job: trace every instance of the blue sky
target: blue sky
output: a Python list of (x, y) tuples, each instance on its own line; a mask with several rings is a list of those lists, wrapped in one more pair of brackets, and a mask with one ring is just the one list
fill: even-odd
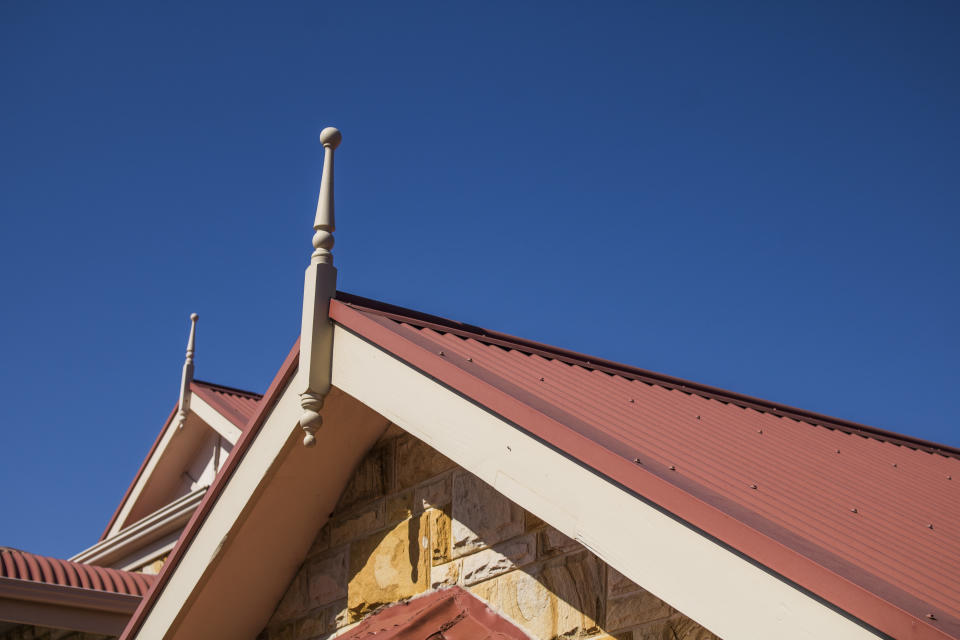
[(176, 400), (190, 311), (199, 312), (197, 378), (263, 391), (296, 337), (322, 157), (316, 134), (327, 124), (339, 126), (345, 137), (337, 156), (337, 263), (343, 290), (958, 447), (960, 231), (960, 10), (954, 2), (744, 3), (355, 3), (77, 3), (5, 2), (0, 5), (0, 295), (0, 386), (5, 392), (0, 478), (4, 491), (0, 544), (65, 558), (95, 542)]

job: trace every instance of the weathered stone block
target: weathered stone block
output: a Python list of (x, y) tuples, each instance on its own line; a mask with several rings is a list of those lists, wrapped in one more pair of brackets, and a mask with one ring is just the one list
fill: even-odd
[(328, 605), (324, 610), (324, 617), (326, 625), (325, 630), (326, 633), (331, 633), (351, 623), (351, 618), (346, 599), (345, 598)]
[(352, 622), (381, 606), (411, 597), (426, 590), (430, 581), (430, 575), (428, 515), (424, 514), (419, 518), (411, 518), (398, 523), (393, 529), (382, 531), (350, 545), (350, 576), (347, 599)]
[(331, 523), (328, 521), (320, 530), (315, 538), (309, 551), (308, 552), (308, 556), (312, 556), (322, 552), (328, 549), (330, 545), (330, 539)]
[(493, 609), (500, 609), (499, 578), (496, 578), (465, 587), (465, 588), (475, 596), (489, 605)]
[(394, 481), (394, 455), (395, 447), (393, 441), (387, 441), (377, 445), (361, 460), (340, 497), (335, 511), (345, 511), (356, 505), (371, 501), (385, 495), (393, 489)]
[(414, 507), (418, 512), (431, 508), (441, 508), (451, 503), (452, 497), (451, 484), (452, 486), (452, 474), (447, 474), (433, 482), (415, 488)]
[(556, 622), (558, 635), (575, 635), (595, 634), (604, 630), (600, 627), (604, 616), (604, 602), (603, 591), (605, 583), (605, 564), (586, 550), (552, 560), (544, 564), (541, 573), (541, 579), (546, 588), (557, 597)]
[(634, 630), (633, 635), (633, 640), (719, 640), (716, 636), (700, 625), (681, 614), (675, 614), (674, 616), (651, 623)]
[(427, 514), (430, 529), (431, 549), (431, 558), (432, 564), (440, 564), (449, 561), (451, 557), (451, 535), (452, 523), (447, 511), (439, 509), (431, 509), (425, 512)]
[(397, 488), (404, 489), (429, 480), (447, 470), (456, 467), (453, 462), (426, 444), (411, 436), (396, 439), (397, 448), (396, 452)]
[(538, 532), (538, 555), (541, 557), (546, 557), (574, 551), (581, 548), (579, 544), (551, 526), (548, 526)]
[(430, 585), (432, 589), (436, 589), (455, 585), (460, 583), (460, 578), (462, 567), (462, 560), (455, 560), (444, 564), (436, 565), (431, 568), (431, 578)]
[(641, 587), (612, 567), (609, 566), (607, 576), (607, 595), (610, 597), (615, 597), (637, 592), (642, 590)]
[(271, 618), (271, 623), (282, 622), (294, 619), (303, 613), (307, 607), (307, 588), (306, 571), (302, 567), (295, 576), (288, 587), (286, 592), (278, 605)]
[[(504, 574), (491, 581), (496, 583), (496, 593), (499, 597), (499, 608), (506, 616), (535, 638), (542, 640), (548, 640), (556, 638), (558, 629), (556, 617), (557, 597), (540, 582), (539, 577), (520, 570)], [(487, 584), (483, 582), (476, 586)]]
[(381, 500), (355, 513), (339, 517), (331, 523), (330, 544), (334, 546), (338, 546), (346, 542), (357, 539), (384, 526), (385, 501)]
[(452, 556), (458, 557), (522, 534), (524, 530), (524, 514), (523, 509), (509, 501), (506, 497), (472, 474), (460, 469), (453, 477), (452, 534)]
[(623, 629), (640, 625), (668, 617), (675, 612), (672, 608), (654, 595), (642, 589), (637, 592), (629, 595), (607, 599), (606, 631), (615, 632)]
[(385, 515), (385, 525), (393, 525), (411, 516), (414, 511), (414, 494), (413, 490), (407, 490), (396, 494), (391, 495), (386, 498)]
[(486, 580), (521, 566), (532, 563), (536, 556), (536, 538), (534, 533), (500, 543), (491, 548), (476, 553), (463, 558), (463, 583), (469, 585)]
[(310, 562), (307, 569), (310, 606), (324, 605), (347, 596), (347, 590), (348, 555), (345, 547), (338, 551)]

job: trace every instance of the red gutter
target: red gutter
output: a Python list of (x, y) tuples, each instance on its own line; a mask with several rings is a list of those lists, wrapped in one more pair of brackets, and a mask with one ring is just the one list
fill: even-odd
[(270, 411), (279, 399), (281, 392), (296, 372), (299, 358), (299, 338), (298, 338), (260, 402), (259, 410), (244, 429), (242, 434), (200, 504), (195, 511), (157, 577), (155, 584), (143, 599), (118, 640), (129, 640), (135, 637), (150, 611), (202, 526), (217, 500), (257, 436)]
[[(947, 614), (937, 612), (937, 625), (948, 628), (949, 632), (933, 625), (932, 621), (921, 619), (877, 594), (821, 565), (646, 469), (590, 440), (564, 424), (514, 397), (467, 370), (479, 371), (479, 367), (445, 358), (401, 335), (393, 320), (371, 318), (341, 300), (332, 300), (329, 313), (332, 319), (415, 368), (446, 385), (582, 463), (600, 475), (623, 487), (719, 541), (878, 630), (897, 638), (920, 640), (942, 640), (960, 637), (960, 623)], [(877, 591), (888, 592), (893, 588), (883, 583)]]

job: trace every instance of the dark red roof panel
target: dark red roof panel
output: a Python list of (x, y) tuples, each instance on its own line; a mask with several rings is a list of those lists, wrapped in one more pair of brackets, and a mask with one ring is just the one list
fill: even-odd
[(191, 391), (199, 396), (225, 417), (229, 419), (233, 424), (242, 430), (256, 412), (262, 395), (251, 392), (202, 381), (194, 380), (191, 384)]
[(128, 595), (144, 596), (155, 580), (155, 576), (95, 566), (42, 556), (7, 548), (0, 548), (0, 577), (71, 587), (75, 587)]
[(516, 626), (490, 609), (473, 595), (459, 587), (431, 592), (423, 596), (382, 609), (350, 630), (343, 636), (344, 640), (360, 640), (374, 637), (380, 640), (420, 640), (427, 639), (460, 640), (530, 640), (528, 636)]
[(596, 471), (670, 511), (696, 527), (890, 635), (919, 629), (917, 637), (960, 637), (960, 452), (956, 449), (565, 351), (340, 293), (329, 311), (336, 321), (560, 449)]

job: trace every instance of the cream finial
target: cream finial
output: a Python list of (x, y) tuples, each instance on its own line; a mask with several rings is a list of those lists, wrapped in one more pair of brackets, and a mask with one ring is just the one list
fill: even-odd
[(177, 421), (176, 425), (178, 430), (182, 429), (186, 421), (188, 412), (190, 407), (190, 399), (191, 395), (190, 388), (194, 373), (194, 364), (195, 340), (197, 323), (199, 316), (195, 312), (190, 315), (191, 324), (182, 374), (179, 402), (179, 407), (176, 419)]
[(329, 319), (329, 304), (336, 291), (336, 271), (331, 250), (334, 245), (335, 218), (334, 213), (334, 151), (343, 139), (337, 128), (327, 127), (320, 133), (320, 141), (324, 147), (324, 162), (314, 228), (313, 244), (314, 250), (305, 273), (305, 281), (300, 346), (299, 370), (306, 387), (300, 395), (302, 412), (298, 425), (305, 431), (304, 444), (309, 447), (316, 444), (315, 434), (322, 424), (321, 410), (326, 396), (330, 389), (331, 378), (333, 327)]
[(321, 131), (319, 138), (325, 150), (322, 177), (314, 226), (315, 232), (313, 239), (314, 250), (311, 261), (332, 264), (333, 258), (331, 251), (334, 245), (335, 218), (334, 205), (334, 152), (343, 139), (339, 130), (333, 127), (327, 127)]

